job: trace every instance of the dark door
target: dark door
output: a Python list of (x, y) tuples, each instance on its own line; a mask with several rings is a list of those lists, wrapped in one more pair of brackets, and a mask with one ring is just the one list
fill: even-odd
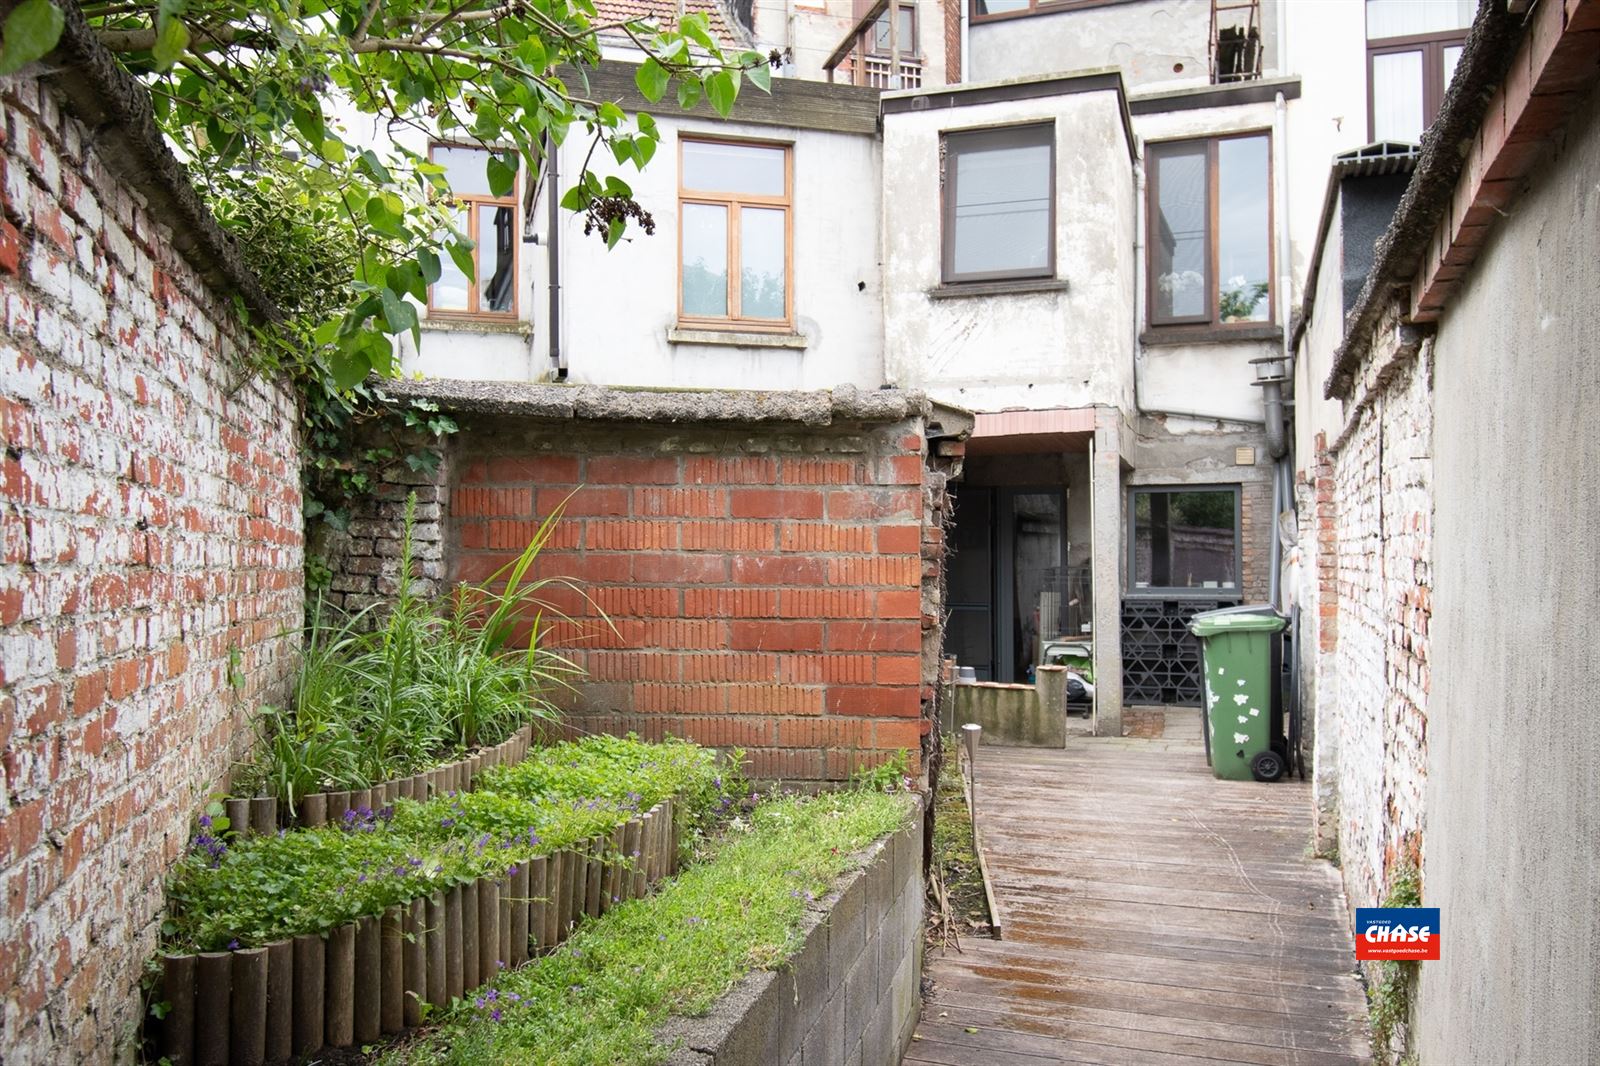
[(955, 491), (947, 592), (949, 617), (945, 644), (946, 654), (955, 656), (959, 665), (974, 667), (978, 679), (1005, 682), (1029, 681), (1038, 653), (1041, 624), (1051, 635), (1058, 631), (1062, 599), (1059, 587), (1067, 552), (1065, 494), (1058, 488), (1001, 488), (961, 485)]

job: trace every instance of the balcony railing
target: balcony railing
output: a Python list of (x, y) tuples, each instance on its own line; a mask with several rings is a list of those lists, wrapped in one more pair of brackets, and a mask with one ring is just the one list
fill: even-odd
[[(900, 62), (901, 80), (899, 86), (891, 86), (891, 74), (892, 66), (890, 57), (868, 54), (860, 58), (859, 72), (854, 80), (858, 84), (886, 90), (891, 88), (912, 89), (921, 87), (923, 66), (919, 59), (902, 58)], [(854, 68), (855, 57), (851, 57)]]

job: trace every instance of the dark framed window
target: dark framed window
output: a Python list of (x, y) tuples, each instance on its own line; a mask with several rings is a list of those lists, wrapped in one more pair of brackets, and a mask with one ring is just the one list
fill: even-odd
[[(902, 56), (914, 56), (920, 54), (918, 47), (916, 8), (914, 2), (906, 2), (899, 9), (898, 50)], [(890, 54), (890, 27), (889, 14), (886, 9), (866, 34), (868, 50), (871, 54), (886, 56)]]
[(1366, 0), (1368, 107), (1370, 140), (1416, 143), (1437, 114), (1454, 71), (1477, 6), (1474, 0)]
[(792, 150), (788, 144), (683, 138), (680, 142), (680, 258), (679, 321), (689, 326), (785, 331), (792, 324)]
[(433, 316), (468, 316), (476, 318), (514, 319), (517, 314), (516, 288), (518, 239), (516, 190), (498, 197), (491, 192), (487, 175), (492, 153), (482, 148), (437, 143), (429, 147), (429, 160), (445, 168), (445, 175), (455, 207), (455, 225), (475, 243), (473, 254), (477, 280), (473, 281), (447, 256), (442, 259), (440, 279), (429, 287), (428, 309)]
[(1218, 597), (1237, 596), (1241, 591), (1240, 498), (1238, 486), (1182, 486), (1174, 487), (1136, 487), (1129, 492), (1129, 595), (1191, 594)]
[(943, 221), (942, 276), (945, 283), (1054, 276), (1055, 180), (1054, 123), (946, 133), (943, 142)]
[(1195, 140), (1155, 143), (1148, 147), (1148, 303), (1150, 326), (1224, 326), (1270, 322), (1273, 314), (1272, 184), (1270, 138), (1265, 132)]
[(1089, 8), (1129, 2), (1131, 0), (971, 0), (970, 16), (975, 21), (984, 21), (1081, 8)]

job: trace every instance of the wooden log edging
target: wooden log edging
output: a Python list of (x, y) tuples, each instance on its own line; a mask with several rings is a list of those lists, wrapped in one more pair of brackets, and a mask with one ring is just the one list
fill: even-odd
[(537, 733), (530, 723), (498, 745), (478, 750), (462, 758), (416, 774), (375, 784), (366, 789), (314, 793), (301, 797), (298, 811), (291, 815), (286, 806), (272, 796), (230, 797), (223, 802), (231, 833), (241, 836), (271, 834), (282, 828), (306, 828), (340, 824), (348, 812), (361, 809), (378, 810), (400, 798), (421, 802), (448, 792), (475, 790), (479, 776), (492, 767), (517, 765), (534, 749)]
[(458, 884), (325, 931), (283, 938), (261, 947), (161, 957), (159, 999), (167, 1004), (166, 1016), (150, 1031), (160, 1054), (177, 1066), (276, 1066), (321, 1048), (358, 1045), (420, 1025), (424, 1002), (440, 1007), (566, 940), (582, 919), (649, 893), (653, 885), (676, 869), (680, 837), (674, 804), (669, 799), (607, 833), (536, 858), (505, 872)]

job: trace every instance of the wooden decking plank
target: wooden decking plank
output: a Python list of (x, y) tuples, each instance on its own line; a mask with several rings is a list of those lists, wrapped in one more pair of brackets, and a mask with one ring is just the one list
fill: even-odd
[(1272, 1016), (1263, 1024), (1219, 1020), (1201, 1009), (1190, 1014), (1154, 1008), (1145, 1002), (1126, 1000), (1120, 1008), (1072, 1002), (1047, 1003), (999, 997), (982, 992), (972, 992), (944, 986), (929, 1001), (935, 1017), (942, 1011), (957, 1013), (972, 1010), (1013, 1013), (1018, 1016), (1051, 1019), (1076, 1019), (1110, 1027), (1139, 1029), (1200, 1038), (1208, 1037), (1275, 1048), (1292, 1047), (1297, 1039), (1311, 1034), (1330, 1047), (1342, 1043), (1347, 1047), (1358, 1047), (1361, 1035), (1335, 1024), (1323, 1029), (1306, 1026), (1306, 1019), (1295, 1019), (1292, 1033), (1283, 1016)]
[(999, 1006), (990, 1008), (968, 1007), (945, 1021), (985, 1031), (990, 1029), (1054, 1040), (1078, 1041), (1145, 1052), (1185, 1055), (1203, 1059), (1261, 1066), (1355, 1066), (1358, 1060), (1349, 1052), (1287, 1046), (1283, 1043), (1268, 1043), (1250, 1039), (1252, 1030), (1214, 1025), (1203, 1035), (1135, 1024), (1106, 1025), (1075, 1015), (1043, 1016), (1018, 1012)]
[(1205, 764), (1197, 740), (1107, 741), (1073, 737), (1064, 751), (983, 747), (977, 761), (977, 798), (987, 862), (1009, 922), (1004, 942), (964, 939), (963, 950), (932, 953), (926, 966), (931, 985), (918, 1034), (904, 1061), (949, 1066), (1067, 1062), (1206, 1064), (1241, 1062), (1259, 1066), (1354, 1066), (1367, 1062), (1364, 998), (1355, 974), (1345, 905), (1336, 873), (1306, 854), (1312, 814), (1307, 785), (1216, 781)]

